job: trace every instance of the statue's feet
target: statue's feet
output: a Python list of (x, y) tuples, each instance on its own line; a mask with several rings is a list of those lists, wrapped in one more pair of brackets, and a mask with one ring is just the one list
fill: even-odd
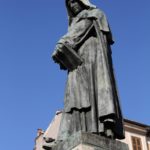
[(56, 140), (52, 138), (44, 138), (43, 147), (45, 150), (52, 150), (52, 148), (56, 146), (58, 143), (63, 142), (60, 140)]
[(110, 129), (106, 129), (105, 131), (105, 135), (106, 137), (111, 139), (115, 139), (114, 132)]
[(44, 137), (44, 141), (47, 143), (50, 143), (55, 141), (55, 139), (51, 138)]
[(43, 148), (46, 150), (52, 150), (52, 149), (57, 143), (55, 141), (48, 143), (44, 142), (43, 144)]
[(46, 150), (51, 150), (53, 146), (54, 147), (56, 144), (55, 139), (51, 138), (48, 138), (44, 137), (43, 144), (43, 148)]

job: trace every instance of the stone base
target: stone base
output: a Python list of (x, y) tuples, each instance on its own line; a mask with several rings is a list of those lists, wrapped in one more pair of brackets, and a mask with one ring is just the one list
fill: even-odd
[(113, 140), (99, 136), (94, 134), (88, 133), (79, 132), (74, 135), (73, 135), (66, 140), (62, 142), (61, 142), (51, 149), (54, 150), (129, 150), (128, 147), (128, 145), (119, 141), (115, 140)]

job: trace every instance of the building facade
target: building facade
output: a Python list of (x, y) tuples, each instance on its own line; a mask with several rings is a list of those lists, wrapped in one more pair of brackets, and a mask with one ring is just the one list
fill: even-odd
[(143, 124), (133, 121), (125, 119), (124, 119), (125, 135), (126, 138), (123, 140), (121, 141), (124, 142), (129, 145), (129, 150), (150, 150), (150, 127), (147, 125)]

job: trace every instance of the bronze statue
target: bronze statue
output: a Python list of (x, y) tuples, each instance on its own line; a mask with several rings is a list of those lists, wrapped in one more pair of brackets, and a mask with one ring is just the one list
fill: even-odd
[(115, 78), (113, 71), (113, 67), (111, 53), (111, 46), (114, 42), (112, 36), (105, 14), (94, 5), (89, 2), (89, 0), (66, 0), (66, 5), (68, 13), (69, 20), (69, 24), (68, 31), (58, 42), (55, 50), (52, 56), (55, 62), (59, 64), (60, 68), (68, 71), (68, 77), (64, 102), (64, 107), (58, 138), (57, 140), (64, 140), (71, 135), (78, 131), (89, 132), (94, 134), (98, 134), (109, 138), (116, 139), (124, 139), (123, 121), (118, 95)]

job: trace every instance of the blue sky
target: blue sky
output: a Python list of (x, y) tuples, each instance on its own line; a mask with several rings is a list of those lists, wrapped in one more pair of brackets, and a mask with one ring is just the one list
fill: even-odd
[[(4, 150), (10, 149), (13, 150), (29, 150), (33, 148), (37, 129), (40, 128), (46, 129), (46, 128), (57, 110), (63, 108), (63, 100), (65, 88), (66, 77), (66, 72), (60, 70), (58, 65), (54, 64), (50, 57), (58, 40), (67, 30), (67, 17), (64, 0), (0, 0), (0, 127), (1, 131), (0, 140), (0, 148)], [(126, 118), (150, 125), (149, 109), (150, 103), (150, 58), (149, 60), (150, 54), (150, 0), (127, 0), (123, 1), (117, 0), (113, 1), (92, 0), (92, 2), (104, 11), (107, 15), (116, 43), (112, 46), (114, 66), (116, 74), (124, 117)]]

